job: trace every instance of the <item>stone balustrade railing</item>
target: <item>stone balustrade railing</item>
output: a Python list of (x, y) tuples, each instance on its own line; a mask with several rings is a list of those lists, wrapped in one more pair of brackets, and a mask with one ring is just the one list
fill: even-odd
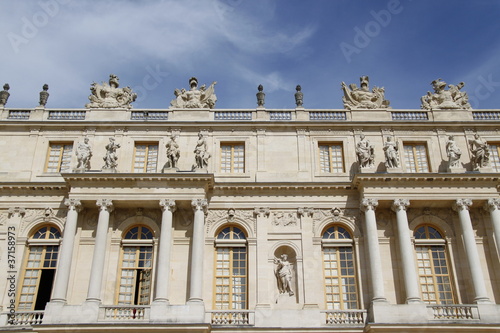
[(8, 321), (8, 325), (17, 326), (29, 326), (42, 324), (44, 313), (44, 311), (26, 311), (24, 312), (16, 312), (11, 316), (10, 317)]
[(367, 311), (365, 310), (327, 310), (321, 312), (325, 314), (325, 325), (336, 325), (340, 326), (349, 325), (364, 325), (366, 321), (366, 317)]
[(473, 305), (430, 305), (426, 308), (432, 309), (433, 315), (433, 320), (470, 320), (479, 319), (478, 307)]
[(250, 310), (208, 310), (207, 312), (210, 317), (210, 323), (213, 325), (222, 325), (235, 326), (250, 325), (254, 325), (254, 312)]
[(374, 121), (404, 121), (421, 122), (444, 121), (500, 121), (500, 110), (397, 110), (391, 109), (357, 110), (305, 109), (300, 108), (294, 109), (161, 109), (48, 109), (41, 108), (27, 109), (14, 109), (0, 108), (0, 120), (17, 121), (111, 121), (255, 121), (292, 121), (338, 122), (361, 121), (367, 122)]
[(113, 306), (100, 306), (99, 321), (138, 321), (149, 320), (149, 314), (150, 306), (125, 305), (117, 305)]

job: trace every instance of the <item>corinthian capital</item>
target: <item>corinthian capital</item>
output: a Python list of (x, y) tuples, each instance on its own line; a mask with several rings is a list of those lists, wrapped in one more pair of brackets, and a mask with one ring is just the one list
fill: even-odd
[(472, 204), (472, 200), (470, 199), (457, 199), (452, 208), (456, 211), (458, 212), (464, 210), (469, 210), (469, 209)]
[(485, 204), (484, 209), (488, 211), (500, 210), (500, 199), (498, 198), (490, 198), (492, 199), (488, 199), (488, 200)]
[(195, 212), (198, 210), (202, 211), (205, 213), (207, 213), (207, 209), (208, 203), (206, 199), (193, 199), (191, 204)]
[(377, 199), (369, 198), (363, 198), (360, 205), (360, 209), (364, 212), (368, 211), (369, 210), (375, 210), (378, 205), (378, 201)]
[(114, 207), (111, 199), (98, 199), (96, 203), (96, 204), (100, 209), (102, 211), (106, 211), (110, 213), (113, 211)]
[(176, 205), (175, 200), (171, 199), (161, 199), (159, 203), (159, 204), (161, 207), (162, 211), (170, 210), (172, 213), (175, 212), (176, 208)]
[(82, 208), (81, 203), (79, 199), (67, 198), (64, 203), (68, 208), (69, 210), (73, 210), (77, 212), (80, 212)]
[(407, 199), (395, 199), (391, 208), (392, 208), (392, 210), (396, 212), (400, 210), (406, 210), (409, 205), (410, 205), (410, 201)]

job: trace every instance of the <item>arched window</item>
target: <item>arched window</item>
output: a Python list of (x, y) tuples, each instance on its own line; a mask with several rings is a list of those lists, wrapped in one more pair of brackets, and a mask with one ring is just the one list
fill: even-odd
[(326, 304), (327, 309), (359, 309), (358, 291), (356, 271), (353, 247), (353, 240), (349, 231), (341, 226), (337, 225), (329, 226), (323, 233), (322, 240), (323, 255), (324, 277)]
[(247, 246), (246, 237), (243, 231), (239, 228), (235, 226), (226, 226), (219, 232), (215, 241), (216, 250), (215, 261), (215, 270), (214, 283), (215, 287), (214, 308), (220, 310), (228, 310), (247, 309), (248, 278), (247, 275)]
[(424, 225), (415, 229), (414, 234), (420, 287), (423, 301), (429, 304), (455, 304), (455, 296), (453, 290), (451, 277), (446, 250), (446, 243), (441, 234), (436, 228), (428, 225)]
[(147, 226), (134, 226), (126, 232), (122, 240), (122, 246), (119, 276), (120, 280), (116, 303), (119, 305), (146, 305), (150, 304), (152, 280), (153, 252), (153, 232)]
[(17, 307), (18, 311), (44, 310), (46, 305), (50, 300), (54, 279), (57, 263), (61, 233), (55, 226), (47, 225), (40, 228), (32, 235), (28, 241), (28, 248), (23, 267), (21, 282), (21, 286), (18, 298)]

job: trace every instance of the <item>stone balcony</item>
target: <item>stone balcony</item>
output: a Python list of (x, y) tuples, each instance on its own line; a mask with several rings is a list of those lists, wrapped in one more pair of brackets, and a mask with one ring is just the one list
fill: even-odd
[(25, 109), (18, 109), (0, 108), (0, 120), (13, 121), (84, 121), (88, 122), (109, 120), (116, 121), (152, 122), (195, 121), (219, 122), (230, 121), (246, 121), (250, 122), (259, 121), (279, 122), (284, 121), (309, 121), (320, 122), (324, 121), (347, 122), (351, 121), (402, 122), (473, 121), (500, 121), (500, 110), (417, 110), (393, 109), (355, 110), (309, 109), (298, 108), (294, 109), (267, 109), (263, 108), (251, 109), (47, 109), (43, 108)]

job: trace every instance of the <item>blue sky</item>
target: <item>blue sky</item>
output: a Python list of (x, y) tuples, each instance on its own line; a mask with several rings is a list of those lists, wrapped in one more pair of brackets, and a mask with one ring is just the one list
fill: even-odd
[(475, 109), (500, 109), (500, 0), (373, 0), (369, 1), (339, 0), (203, 0), (164, 1), (2, 0), (0, 4), (1, 21), (0, 84), (7, 82), (11, 86), (8, 107), (29, 108), (37, 105), (39, 92), (44, 83), (50, 84), (48, 108), (82, 108), (88, 101), (90, 83), (107, 81), (111, 72), (119, 77), (121, 86), (130, 86), (139, 96), (134, 108), (168, 108), (175, 88), (188, 88), (188, 79), (195, 75), (201, 84), (216, 81), (217, 108), (256, 108), (257, 85), (262, 84), (266, 93), (266, 107), (278, 109), (295, 107), (293, 94), (298, 83), (304, 92), (304, 108), (343, 109), (340, 82), (359, 83), (360, 75), (369, 75), (371, 86), (383, 86), (393, 109), (415, 109), (420, 107), (420, 97), (431, 89), (430, 82), (439, 77), (451, 85), (463, 81)]

